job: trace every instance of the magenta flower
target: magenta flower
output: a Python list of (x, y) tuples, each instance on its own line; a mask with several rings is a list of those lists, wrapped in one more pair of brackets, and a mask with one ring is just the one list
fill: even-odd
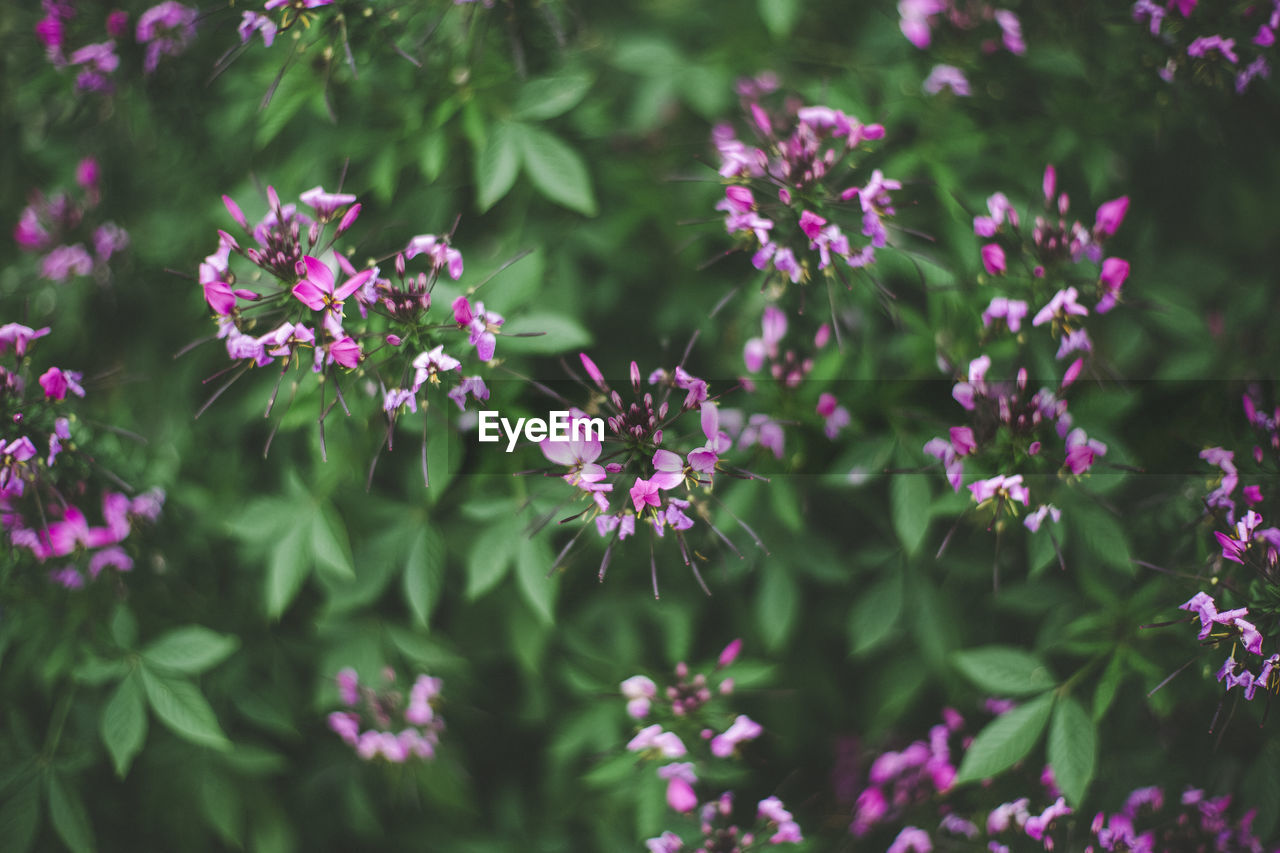
[(899, 0), (898, 9), (900, 20), (900, 29), (905, 37), (918, 49), (925, 49), (931, 45), (931, 16), (945, 12), (947, 4), (942, 0)]
[(488, 362), (494, 357), (496, 346), (496, 334), (504, 322), (504, 318), (496, 313), (486, 311), (483, 302), (477, 302), (474, 308), (473, 315), (469, 325), (469, 343), (476, 347), (477, 357), (483, 362)]
[(664, 758), (678, 758), (687, 754), (687, 750), (678, 736), (671, 732), (664, 731), (660, 725), (654, 724), (643, 729), (629, 741), (625, 749), (632, 751), (657, 750)]
[(1083, 316), (1088, 314), (1088, 310), (1077, 302), (1078, 292), (1073, 286), (1058, 291), (1044, 307), (1033, 318), (1032, 325), (1037, 327), (1052, 320), (1057, 320), (1064, 323), (1072, 316)]
[(238, 29), (243, 44), (247, 44), (255, 32), (260, 32), (265, 46), (269, 47), (273, 44), (278, 28), (275, 22), (269, 17), (253, 11), (245, 11)]
[(927, 832), (916, 827), (909, 826), (902, 829), (888, 849), (886, 853), (932, 853), (933, 849), (931, 838)]
[(1129, 199), (1127, 195), (1101, 204), (1097, 211), (1094, 232), (1104, 237), (1111, 237), (1122, 223), (1129, 207)]
[(703, 474), (713, 474), (721, 454), (730, 450), (731, 440), (728, 434), (719, 428), (719, 412), (717, 404), (705, 400), (700, 405), (701, 426), (707, 441), (703, 447), (691, 451), (687, 456), (690, 469)]
[(660, 488), (657, 483), (637, 477), (634, 484), (629, 491), (637, 514), (643, 510), (645, 506), (651, 506), (657, 508), (661, 505)]
[(63, 371), (56, 367), (50, 367), (45, 373), (40, 376), (38, 381), (45, 393), (47, 399), (54, 400), (63, 400), (69, 390), (77, 396), (84, 398), (85, 394), (84, 390), (79, 383), (82, 377), (79, 372), (69, 371)]
[(979, 504), (992, 499), (1005, 499), (1022, 503), (1025, 506), (1029, 504), (1029, 492), (1022, 483), (1022, 475), (1014, 475), (1010, 476), (998, 475), (987, 480), (977, 481), (968, 486), (974, 498)]
[(657, 688), (653, 681), (646, 676), (638, 675), (626, 679), (621, 685), (621, 691), (628, 700), (627, 707), (627, 714), (636, 719), (642, 719), (649, 714), (652, 700), (656, 695)]
[(320, 260), (310, 256), (303, 256), (300, 272), (305, 271), (305, 276), (295, 286), (292, 291), (293, 295), (313, 310), (321, 310), (340, 319), (342, 315), (342, 304), (345, 299), (358, 290), (377, 273), (376, 268), (363, 271), (351, 277), (339, 287), (335, 287), (335, 280), (332, 270)]
[(765, 308), (762, 319), (762, 337), (748, 340), (744, 348), (744, 361), (749, 372), (757, 372), (762, 369), (766, 358), (776, 358), (778, 344), (787, 331), (787, 318), (785, 313), (775, 306), (770, 305)]
[(1232, 38), (1224, 38), (1220, 35), (1197, 37), (1187, 48), (1187, 55), (1191, 57), (1204, 57), (1210, 51), (1215, 51), (1232, 64), (1237, 64), (1239, 60), (1234, 50), (1236, 41)]
[(1059, 522), (1061, 518), (1061, 510), (1048, 504), (1043, 504), (1034, 511), (1028, 514), (1023, 524), (1034, 533), (1038, 531), (1047, 515), (1055, 523)]
[(428, 254), (434, 271), (445, 269), (453, 280), (458, 280), (464, 272), (463, 259), (460, 251), (450, 246), (447, 237), (440, 237), (430, 234), (425, 234), (413, 237), (404, 252), (406, 259), (411, 259), (420, 254)]
[(984, 327), (989, 327), (995, 320), (1004, 319), (1011, 333), (1017, 333), (1020, 329), (1022, 319), (1026, 317), (1029, 309), (1025, 301), (996, 296), (992, 299), (982, 316)]
[(984, 267), (989, 275), (1003, 275), (1006, 270), (1006, 259), (1004, 251), (998, 244), (991, 243), (981, 247), (981, 256)]
[(851, 423), (851, 416), (846, 408), (838, 405), (838, 401), (833, 394), (825, 392), (820, 395), (815, 412), (825, 419), (824, 431), (829, 439), (834, 440), (841, 430)]
[(462, 411), (466, 410), (465, 399), (469, 395), (478, 402), (488, 401), (490, 395), (487, 386), (481, 377), (466, 377), (454, 388), (448, 392), (446, 396), (453, 400)]
[(419, 354), (412, 363), (415, 373), (412, 389), (415, 393), (424, 383), (429, 381), (433, 384), (439, 384), (441, 373), (460, 369), (461, 363), (457, 359), (445, 354), (443, 350), (443, 345), (439, 345), (431, 350)]
[(335, 218), (348, 207), (356, 202), (356, 196), (352, 194), (330, 193), (323, 190), (322, 186), (317, 186), (299, 195), (300, 201), (309, 206), (316, 212), (317, 218), (320, 222), (328, 222)]
[(1095, 308), (1099, 314), (1107, 313), (1117, 302), (1120, 290), (1128, 276), (1130, 271), (1130, 265), (1128, 261), (1118, 258), (1108, 258), (1103, 261), (1099, 280), (1105, 292)]
[(1078, 475), (1088, 470), (1092, 467), (1097, 457), (1101, 456), (1106, 454), (1107, 448), (1105, 444), (1095, 439), (1089, 439), (1082, 428), (1076, 428), (1069, 433), (1066, 439), (1066, 453), (1065, 464), (1072, 474)]
[(658, 769), (658, 776), (669, 781), (666, 796), (668, 806), (678, 813), (688, 813), (694, 810), (698, 804), (698, 798), (692, 786), (697, 781), (693, 763), (685, 762), (667, 765)]
[(648, 853), (681, 853), (683, 846), (683, 841), (679, 836), (672, 832), (668, 831), (664, 831), (660, 837), (649, 839), (645, 842)]
[(27, 326), (16, 323), (11, 323), (0, 326), (0, 355), (3, 355), (11, 345), (18, 357), (24, 357), (31, 342), (49, 334), (51, 329), (47, 327), (35, 330)]
[(144, 72), (149, 74), (155, 71), (162, 56), (167, 55), (175, 56), (181, 54), (195, 37), (196, 9), (185, 6), (173, 0), (166, 0), (143, 12), (139, 17), (136, 29), (136, 38), (138, 42), (146, 45), (146, 53), (144, 61)]
[(1023, 39), (1020, 21), (1016, 14), (1008, 10), (998, 9), (994, 13), (994, 17), (1002, 32), (1002, 42), (1007, 50), (1016, 55), (1023, 55), (1026, 51), (1026, 45)]

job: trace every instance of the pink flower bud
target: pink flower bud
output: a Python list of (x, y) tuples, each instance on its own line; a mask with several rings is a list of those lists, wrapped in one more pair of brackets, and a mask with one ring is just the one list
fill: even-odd
[(227, 195), (223, 195), (222, 200), (227, 210), (235, 221), (243, 228), (247, 228), (247, 221), (241, 209), (236, 202)]
[(738, 638), (730, 642), (721, 653), (718, 660), (717, 668), (723, 668), (732, 664), (736, 659), (740, 653), (742, 646), (742, 639)]

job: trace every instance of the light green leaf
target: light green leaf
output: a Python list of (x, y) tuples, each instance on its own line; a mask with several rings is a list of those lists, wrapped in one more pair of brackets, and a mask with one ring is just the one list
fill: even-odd
[(126, 776), (133, 760), (141, 749), (145, 740), (148, 724), (140, 675), (135, 671), (121, 681), (104, 708), (100, 724), (100, 735), (111, 756), (117, 775), (122, 778)]
[(190, 682), (157, 674), (144, 665), (141, 669), (141, 675), (148, 701), (159, 719), (176, 734), (193, 743), (221, 750), (230, 748), (231, 744), (222, 731), (211, 707), (197, 688)]
[(438, 179), (443, 170), (448, 151), (448, 139), (445, 133), (437, 131), (426, 134), (419, 152), (419, 166), (423, 175), (430, 183)]
[(585, 73), (570, 73), (531, 80), (522, 87), (514, 106), (514, 118), (521, 119), (544, 120), (561, 115), (574, 107), (583, 99), (593, 82), (592, 76)]
[(510, 191), (518, 175), (520, 163), (520, 150), (509, 125), (499, 124), (490, 128), (483, 148), (476, 159), (476, 203), (481, 212), (485, 212)]
[(435, 606), (439, 600), (444, 580), (445, 551), (443, 541), (437, 532), (429, 527), (423, 526), (414, 539), (407, 558), (403, 577), (404, 591), (416, 621), (425, 627)]
[(958, 670), (977, 686), (990, 693), (1001, 696), (1017, 696), (1037, 694), (1055, 685), (1058, 681), (1049, 668), (1038, 657), (1018, 648), (994, 645), (960, 651), (954, 655), (953, 661)]
[(516, 564), (517, 577), (522, 594), (540, 620), (548, 626), (554, 624), (555, 603), (559, 589), (558, 577), (548, 577), (554, 555), (545, 536), (532, 539), (521, 536)]
[(354, 580), (356, 576), (346, 527), (341, 518), (331, 506), (321, 505), (316, 508), (311, 525), (311, 545), (317, 567), (337, 580)]
[(892, 634), (901, 617), (903, 608), (903, 580), (899, 573), (890, 573), (884, 580), (872, 587), (856, 602), (851, 611), (848, 629), (851, 654), (858, 655), (871, 650)]
[(272, 550), (267, 569), (266, 580), (266, 601), (268, 617), (277, 619), (288, 607), (300, 589), (311, 568), (311, 562), (305, 549), (305, 537), (308, 527), (296, 526), (285, 533)]
[[(521, 316), (508, 324), (511, 328), (507, 336), (502, 337), (499, 346), (500, 352), (514, 352), (530, 354), (551, 354), (585, 348), (592, 343), (592, 335), (576, 321), (561, 314), (549, 312), (533, 312)], [(527, 337), (509, 337), (512, 332), (541, 333)]]
[(143, 657), (150, 663), (162, 668), (185, 673), (200, 673), (218, 664), (235, 651), (239, 644), (238, 637), (220, 634), (198, 625), (191, 625), (172, 630), (154, 641), (142, 650)]
[(931, 493), (927, 478), (925, 474), (901, 473), (893, 477), (890, 486), (891, 514), (894, 529), (908, 554), (915, 554), (919, 549), (929, 526)]
[(556, 136), (535, 126), (521, 124), (518, 136), (524, 168), (534, 186), (547, 198), (563, 206), (588, 216), (595, 216), (598, 208), (585, 162), (579, 154)]
[(1035, 746), (1048, 722), (1054, 701), (1054, 693), (1048, 692), (996, 718), (977, 734), (963, 758), (955, 780), (956, 785), (991, 778), (1025, 758)]
[(1078, 808), (1093, 777), (1096, 765), (1097, 733), (1092, 719), (1076, 699), (1068, 697), (1057, 703), (1050, 728), (1048, 739), (1048, 760), (1053, 769), (1056, 784), (1071, 805)]
[(55, 772), (50, 772), (47, 777), (47, 795), (51, 823), (56, 833), (74, 853), (86, 853), (95, 849), (92, 828), (85, 808), (79, 794), (75, 788), (66, 786), (60, 775)]
[(518, 528), (505, 521), (490, 527), (483, 533), (475, 537), (467, 563), (467, 583), (465, 593), (468, 600), (475, 600), (496, 586), (506, 574), (519, 548), (522, 535)]
[(774, 37), (779, 39), (787, 37), (791, 32), (800, 11), (800, 0), (758, 0), (758, 9), (765, 26)]

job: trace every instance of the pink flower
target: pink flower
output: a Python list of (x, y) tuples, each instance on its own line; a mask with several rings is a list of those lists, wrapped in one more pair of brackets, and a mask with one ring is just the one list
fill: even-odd
[(305, 271), (305, 277), (300, 280), (292, 290), (293, 295), (313, 310), (323, 310), (340, 318), (342, 313), (342, 302), (360, 288), (377, 273), (377, 269), (369, 269), (354, 275), (339, 287), (335, 287), (335, 278), (329, 267), (314, 257), (304, 256), (300, 264)]
[(579, 430), (577, 439), (572, 437), (566, 441), (554, 441), (549, 438), (542, 440), (539, 445), (545, 457), (553, 463), (567, 466), (571, 470), (562, 477), (572, 485), (595, 483), (605, 479), (606, 473), (603, 467), (596, 463), (603, 450), (601, 441), (590, 436), (590, 430)]
[(888, 849), (886, 853), (932, 853), (933, 849), (931, 838), (927, 832), (916, 827), (908, 826), (901, 830)]
[(1057, 291), (1051, 299), (1035, 316), (1032, 321), (1032, 325), (1036, 327), (1055, 319), (1064, 322), (1072, 316), (1083, 316), (1088, 314), (1087, 308), (1077, 302), (1078, 292), (1073, 286)]
[(739, 743), (757, 738), (763, 731), (762, 727), (757, 723), (744, 715), (739, 715), (725, 732), (714, 737), (711, 742), (711, 752), (718, 757), (725, 758), (732, 754)]
[(1097, 457), (1105, 455), (1107, 448), (1105, 444), (1095, 439), (1089, 439), (1082, 428), (1076, 428), (1069, 433), (1066, 439), (1066, 455), (1065, 464), (1073, 474), (1080, 474), (1088, 470), (1094, 463)]
[(1119, 292), (1130, 272), (1130, 265), (1128, 261), (1118, 258), (1106, 258), (1102, 263), (1100, 282), (1104, 290), (1104, 294), (1097, 304), (1096, 309), (1099, 314), (1106, 313), (1116, 304)]
[(439, 237), (429, 234), (417, 236), (411, 239), (404, 253), (407, 260), (426, 253), (430, 258), (434, 271), (446, 269), (450, 277), (455, 281), (459, 279), (463, 272), (463, 259), (461, 253), (449, 245), (447, 237)]
[(951, 65), (940, 64), (935, 66), (922, 84), (922, 89), (926, 94), (935, 95), (945, 88), (950, 88), (955, 95), (965, 97), (971, 94), (969, 82), (961, 69)]
[(669, 807), (679, 813), (687, 813), (692, 811), (698, 806), (698, 798), (691, 785), (697, 781), (693, 763), (684, 762), (664, 766), (657, 770), (659, 778), (668, 780), (668, 785), (666, 797)]
[[(322, 222), (328, 222), (335, 218), (349, 206), (356, 202), (356, 196), (352, 194), (326, 192), (321, 185), (315, 187), (302, 193), (298, 199), (315, 210), (318, 220)], [(242, 34), (242, 41), (248, 39)]]
[(1010, 332), (1017, 333), (1020, 329), (1022, 319), (1026, 317), (1029, 309), (1026, 301), (1010, 299), (998, 296), (992, 299), (989, 305), (982, 315), (984, 327), (989, 327), (994, 320), (1004, 319)]
[(1122, 223), (1129, 207), (1129, 199), (1127, 195), (1113, 200), (1105, 202), (1097, 209), (1094, 231), (1105, 237), (1111, 237)]
[(68, 390), (80, 397), (84, 397), (85, 393), (79, 382), (82, 374), (72, 371), (63, 371), (56, 367), (50, 367), (38, 380), (45, 393), (47, 399), (56, 400), (63, 400)]
[(687, 754), (687, 750), (678, 736), (671, 732), (664, 731), (660, 725), (654, 724), (643, 729), (627, 744), (626, 749), (630, 751), (640, 751), (655, 749), (665, 758), (678, 758)]
[(989, 275), (1003, 275), (1006, 270), (1006, 261), (1005, 254), (1002, 248), (997, 244), (985, 244), (981, 249), (981, 256), (984, 267)]
[(977, 481), (968, 486), (978, 504), (996, 498), (1019, 502), (1025, 506), (1029, 504), (1029, 492), (1022, 483), (1022, 475), (1016, 475), (1010, 476), (998, 475), (987, 480)]
[(630, 495), (637, 513), (641, 512), (645, 506), (659, 507), (661, 502), (659, 485), (638, 477), (630, 490)]

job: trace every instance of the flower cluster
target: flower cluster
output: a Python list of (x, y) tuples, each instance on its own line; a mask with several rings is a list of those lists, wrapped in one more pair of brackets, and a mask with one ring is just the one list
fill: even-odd
[[(1031, 392), (1027, 368), (1014, 365), (1012, 382), (988, 379), (994, 360), (986, 353), (970, 360), (954, 386), (953, 397), (970, 415), (970, 423), (950, 428), (948, 436), (935, 438), (926, 443), (925, 452), (941, 462), (952, 489), (958, 492), (963, 484), (966, 459), (981, 458), (997, 471), (996, 475), (967, 484), (977, 504), (991, 506), (995, 517), (1018, 514), (1017, 504), (1030, 510), (1033, 501), (1023, 475), (1057, 471), (1062, 476), (1078, 477), (1086, 474), (1107, 451), (1107, 446), (1074, 423), (1065, 394), (1081, 375), (1094, 347), (1082, 320), (1090, 315), (1090, 307), (1082, 303), (1077, 266), (1084, 263), (1100, 265), (1091, 312), (1104, 315), (1116, 306), (1130, 266), (1123, 258), (1103, 257), (1106, 245), (1124, 220), (1130, 202), (1125, 196), (1100, 204), (1091, 228), (1076, 220), (1068, 225), (1069, 196), (1057, 193), (1055, 168), (1051, 164), (1044, 172), (1042, 186), (1044, 212), (1032, 221), (1029, 235), (1023, 231), (1019, 212), (1002, 192), (989, 196), (987, 214), (974, 217), (974, 233), (987, 241), (980, 251), (988, 282), (1016, 288), (992, 295), (982, 315), (981, 345), (995, 351), (1041, 344), (1042, 338), (1024, 328), (1046, 327), (1057, 340), (1056, 361), (1075, 356), (1057, 379)], [(1042, 501), (1022, 521), (1030, 531), (1038, 531), (1046, 518), (1059, 521), (1059, 509)], [(1030, 361), (1019, 351), (1019, 361)]]
[[(42, 0), (43, 16), (35, 26), (35, 33), (45, 48), (47, 60), (55, 67), (76, 69), (76, 90), (110, 95), (116, 88), (115, 74), (120, 67), (120, 58), (116, 51), (118, 40), (127, 37), (130, 32), (128, 12), (117, 9), (106, 13), (104, 21), (89, 24), (81, 12), (93, 13), (102, 10), (102, 5), (78, 3), (73, 0)], [(137, 43), (145, 48), (143, 70), (148, 75), (156, 71), (163, 56), (177, 56), (185, 51), (195, 36), (196, 9), (171, 0), (164, 0), (140, 13), (133, 33)], [(105, 34), (106, 39), (71, 47), (71, 42), (99, 38)]]
[[(1074, 361), (1057, 387), (1042, 387), (1033, 394), (1028, 393), (1028, 372), (1022, 367), (1013, 381), (996, 381), (988, 378), (992, 360), (984, 354), (970, 363), (966, 375), (955, 383), (952, 396), (970, 415), (972, 425), (951, 427), (947, 437), (935, 437), (924, 445), (924, 452), (940, 461), (951, 487), (959, 493), (964, 480), (965, 460), (981, 455), (998, 465), (1013, 466), (1026, 460), (1040, 470), (1055, 468), (1063, 475), (1082, 476), (1108, 451), (1105, 444), (1088, 436), (1083, 428), (1074, 427), (1065, 394), (1084, 368), (1082, 359)], [(1031, 507), (1031, 494), (1020, 473), (975, 479), (967, 485), (977, 505), (991, 505), (997, 518), (1004, 512), (1017, 516), (1019, 503), (1026, 509)], [(1059, 509), (1042, 503), (1022, 521), (1031, 532), (1038, 531), (1046, 517), (1059, 521)], [(1061, 452), (1055, 455), (1048, 448), (1050, 442), (1061, 442)]]
[[(1132, 7), (1132, 17), (1168, 50), (1168, 57), (1158, 74), (1167, 82), (1173, 82), (1181, 69), (1195, 81), (1223, 87), (1233, 87), (1237, 94), (1244, 93), (1257, 78), (1270, 78), (1271, 65), (1268, 55), (1280, 32), (1280, 4), (1277, 0), (1222, 10), (1211, 4), (1201, 7), (1197, 0), (1170, 0), (1162, 5), (1152, 0), (1137, 0)], [(1175, 11), (1181, 20), (1177, 24), (1169, 18)]]
[[(865, 789), (857, 796), (850, 831), (856, 838), (885, 835), (900, 826), (888, 849), (890, 853), (931, 853), (937, 843), (954, 844), (968, 840), (973, 848), (998, 853), (1027, 848), (1029, 840), (1035, 843), (1031, 849), (1053, 850), (1062, 833), (1058, 832), (1061, 821), (1072, 813), (1056, 787), (1050, 767), (1045, 767), (1039, 780), (1049, 804), (1037, 813), (1032, 810), (1030, 797), (1016, 798), (967, 818), (948, 800), (956, 775), (956, 765), (973, 738), (964, 734), (965, 719), (952, 708), (943, 709), (943, 721), (931, 728), (927, 740), (916, 740), (900, 751), (887, 751), (872, 760)], [(992, 702), (987, 709), (999, 714), (1012, 709), (1011, 703)], [(911, 819), (923, 824), (927, 814), (931, 830), (903, 823)]]
[[(632, 361), (629, 380), (635, 399), (629, 403), (610, 385), (594, 362), (584, 352), (579, 358), (596, 391), (585, 409), (571, 409), (573, 423), (568, 442), (547, 438), (540, 442), (541, 453), (558, 468), (546, 472), (573, 486), (589, 507), (573, 518), (587, 517), (600, 538), (609, 542), (599, 573), (602, 580), (615, 544), (635, 535), (638, 525), (648, 525), (659, 540), (670, 531), (678, 543), (682, 558), (706, 590), (686, 540), (686, 532), (694, 528), (696, 515), (727, 544), (730, 540), (710, 524), (707, 504), (717, 473), (752, 479), (751, 473), (730, 466), (724, 458), (736, 439), (740, 447), (769, 444), (768, 423), (752, 420), (744, 424), (740, 411), (722, 411), (710, 396), (707, 382), (678, 366), (671, 372), (660, 368), (651, 372), (646, 382), (657, 391), (643, 391), (640, 367)], [(587, 412), (604, 411), (607, 435), (594, 436)], [(698, 412), (699, 430), (692, 435), (686, 414)], [(656, 563), (652, 562), (654, 595), (658, 595)], [(778, 432), (777, 445), (780, 451), (782, 435)]]
[[(452, 301), (451, 316), (432, 323), (428, 319), (433, 291), (442, 274), (457, 281), (463, 274), (463, 257), (446, 236), (418, 235), (395, 254), (391, 277), (373, 263), (359, 270), (335, 244), (357, 220), (362, 209), (354, 194), (328, 192), (317, 186), (299, 196), (312, 215), (291, 204), (283, 204), (273, 188), (268, 189), (269, 209), (261, 220), (251, 225), (236, 202), (224, 196), (227, 211), (253, 242), (246, 247), (226, 231), (219, 231), (218, 249), (200, 265), (198, 279), (230, 358), (241, 366), (239, 373), (279, 362), (282, 377), (291, 367), (307, 364), (312, 372), (331, 379), (337, 399), (350, 414), (338, 380), (346, 374), (367, 377), (370, 395), (381, 390), (381, 408), (392, 425), (402, 411), (427, 407), (426, 391), (449, 384), (448, 398), (465, 411), (467, 398), (488, 400), (488, 388), (479, 376), (462, 377), (462, 360), (444, 350), (447, 342), (455, 354), (469, 344), (481, 363), (493, 359), (504, 318), (462, 294)], [(414, 275), (407, 270), (410, 261), (427, 267)], [(324, 408), (322, 381), (321, 422), (334, 403)], [(250, 269), (236, 272), (238, 262)]]
[(0, 530), (12, 548), (42, 564), (54, 564), (48, 573), (51, 580), (68, 588), (78, 588), (99, 577), (105, 568), (125, 573), (133, 568), (134, 560), (124, 546), (138, 521), (155, 521), (164, 502), (164, 493), (156, 489), (133, 497), (108, 489), (100, 494), (102, 524), (92, 526), (83, 508), (94, 503), (87, 458), (77, 450), (85, 431), (69, 408), (68, 396), (85, 397), (81, 372), (50, 366), (32, 383), (31, 349), (34, 342), (50, 333), (50, 327), (37, 329), (11, 322), (0, 327), (0, 422), (7, 425), (6, 433), (0, 433)]
[[(1100, 204), (1091, 227), (1077, 220), (1067, 223), (1070, 201), (1068, 194), (1056, 192), (1056, 170), (1051, 164), (1045, 168), (1042, 183), (1044, 212), (1034, 218), (1029, 236), (1023, 231), (1017, 210), (1001, 191), (988, 197), (988, 214), (974, 217), (974, 234), (988, 241), (981, 248), (982, 264), (991, 277), (1021, 290), (1038, 308), (1031, 321), (1033, 328), (1048, 325), (1060, 342), (1057, 358), (1062, 359), (1074, 351), (1090, 352), (1092, 345), (1078, 318), (1088, 316), (1088, 306), (1079, 303), (1081, 292), (1069, 283), (1077, 279), (1096, 281), (1093, 291), (1095, 313), (1104, 314), (1115, 308), (1131, 267), (1126, 259), (1104, 256), (1107, 244), (1124, 221), (1130, 202), (1126, 195)], [(1022, 319), (1029, 314), (1029, 303), (1004, 293), (994, 299), (982, 318), (987, 328), (999, 319), (1013, 332), (1018, 333)], [(1075, 267), (1085, 261), (1100, 266), (1096, 277), (1090, 274), (1081, 279)], [(1055, 294), (1046, 300), (1046, 283), (1057, 287)], [(1018, 266), (1027, 275), (1017, 276)]]
[(391, 763), (401, 764), (412, 758), (428, 760), (434, 757), (444, 723), (436, 712), (442, 687), (441, 679), (419, 674), (410, 689), (406, 706), (402, 692), (394, 688), (395, 672), (388, 668), (383, 673), (385, 685), (381, 690), (359, 684), (357, 671), (347, 668), (337, 673), (336, 680), (342, 703), (350, 710), (332, 712), (328, 719), (329, 727), (364, 760), (369, 761), (380, 757)]
[(38, 191), (33, 192), (14, 229), (14, 239), (23, 251), (39, 254), (40, 260), (40, 277), (55, 282), (62, 282), (73, 276), (93, 276), (105, 281), (111, 257), (129, 245), (128, 233), (111, 221), (95, 224), (86, 216), (101, 202), (99, 165), (94, 157), (86, 157), (77, 164), (76, 180), (81, 192), (77, 198), (60, 191), (48, 196)]
[(930, 47), (939, 31), (946, 25), (950, 32), (961, 33), (977, 29), (986, 29), (981, 44), (982, 53), (990, 54), (1002, 49), (1019, 56), (1027, 52), (1020, 20), (1013, 11), (995, 8), (979, 0), (900, 0), (898, 7), (901, 32), (915, 47), (922, 50)]
[[(708, 677), (701, 672), (690, 677), (689, 665), (680, 661), (675, 670), (677, 681), (660, 692), (653, 680), (643, 675), (632, 676), (620, 685), (629, 716), (640, 721), (656, 720), (640, 730), (627, 745), (627, 749), (648, 759), (666, 762), (656, 772), (667, 784), (666, 800), (669, 807), (679, 814), (698, 814), (700, 841), (697, 851), (747, 851), (753, 847), (803, 841), (800, 827), (776, 796), (758, 802), (755, 818), (757, 827), (745, 831), (733, 822), (733, 795), (731, 791), (702, 802), (694, 787), (709, 771), (699, 766), (737, 755), (741, 745), (757, 739), (764, 731), (760, 724), (740, 713), (720, 732), (715, 722), (729, 717), (717, 708), (714, 698), (731, 696), (735, 685), (732, 676), (722, 675), (714, 691)], [(646, 841), (649, 850), (670, 853), (685, 850), (683, 838), (673, 832), (665, 832), (661, 837)], [(742, 649), (741, 639), (732, 641), (719, 655), (714, 673), (732, 666)], [(694, 758), (684, 740), (706, 743), (709, 756)]]
[[(732, 124), (717, 124), (711, 134), (720, 159), (719, 173), (729, 184), (716, 209), (724, 212), (726, 231), (737, 239), (741, 248), (752, 252), (752, 265), (768, 273), (781, 293), (787, 285), (810, 281), (817, 271), (831, 277), (844, 275), (836, 260), (853, 269), (874, 264), (876, 249), (887, 245), (889, 236), (884, 222), (895, 213), (890, 193), (901, 188), (899, 181), (886, 178), (879, 169), (855, 179), (855, 155), (864, 143), (879, 140), (886, 134), (883, 125), (865, 124), (829, 106), (805, 106), (790, 98), (781, 109), (769, 110), (761, 102), (777, 85), (770, 75), (739, 89), (757, 146), (739, 140)], [(859, 230), (863, 241), (849, 235), (851, 227)]]
[(1194, 850), (1209, 853), (1262, 853), (1264, 846), (1251, 827), (1258, 810), (1252, 809), (1235, 819), (1230, 818), (1231, 796), (1210, 797), (1202, 790), (1189, 786), (1178, 798), (1166, 797), (1163, 788), (1154, 786), (1133, 791), (1120, 812), (1109, 815), (1099, 811), (1091, 824), (1090, 835), (1097, 842), (1086, 847), (1086, 853), (1109, 851), (1116, 853), (1152, 853), (1169, 850)]

